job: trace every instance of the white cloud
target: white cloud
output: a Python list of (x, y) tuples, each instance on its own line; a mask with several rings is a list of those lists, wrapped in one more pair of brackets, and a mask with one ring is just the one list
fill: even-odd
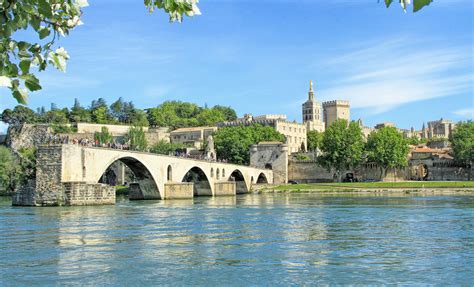
[(351, 106), (355, 108), (369, 108), (372, 113), (378, 113), (390, 110), (398, 106), (413, 102), (447, 96), (454, 96), (468, 93), (472, 90), (474, 77), (472, 70), (472, 55), (469, 47), (453, 47), (435, 48), (429, 43), (418, 40), (411, 40), (407, 38), (399, 38), (363, 47), (341, 56), (328, 60), (325, 66), (329, 74), (334, 73), (339, 80), (327, 89), (320, 91), (320, 95), (325, 99), (346, 99), (351, 101)]
[(473, 119), (474, 117), (474, 108), (465, 108), (467, 109), (462, 109), (454, 111), (453, 113), (464, 118), (471, 119)]
[(151, 98), (154, 99), (163, 97), (167, 95), (172, 91), (172, 87), (163, 85), (158, 85), (160, 86), (151, 86), (146, 88), (144, 92), (144, 94), (147, 98)]

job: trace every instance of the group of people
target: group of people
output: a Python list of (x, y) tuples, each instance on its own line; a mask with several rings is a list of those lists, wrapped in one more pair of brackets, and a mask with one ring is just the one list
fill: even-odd
[[(87, 147), (96, 147), (116, 149), (123, 150), (130, 150), (131, 148), (128, 143), (120, 143), (112, 142), (102, 143), (98, 140), (91, 140), (87, 138), (70, 138), (69, 135), (49, 135), (46, 141), (48, 145), (49, 144), (73, 144), (82, 146)], [(213, 161), (223, 163), (227, 163), (227, 160), (219, 159), (216, 160), (208, 157), (204, 154), (199, 154), (193, 155), (189, 154), (186, 150), (179, 149), (169, 154), (171, 156), (201, 160)]]

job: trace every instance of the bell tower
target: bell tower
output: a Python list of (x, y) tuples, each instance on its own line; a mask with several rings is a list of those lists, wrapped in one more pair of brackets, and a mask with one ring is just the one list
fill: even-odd
[(305, 123), (308, 131), (315, 130), (320, 132), (324, 132), (324, 125), (322, 119), (322, 112), (321, 105), (315, 98), (313, 86), (313, 82), (311, 80), (310, 82), (308, 95), (308, 99), (302, 106), (302, 117), (303, 123)]

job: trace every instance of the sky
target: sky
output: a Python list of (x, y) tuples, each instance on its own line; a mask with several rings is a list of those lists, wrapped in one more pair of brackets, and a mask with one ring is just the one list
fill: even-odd
[[(183, 23), (169, 23), (167, 15), (163, 11), (148, 12), (141, 1), (129, 0), (89, 0), (90, 6), (83, 9), (83, 25), (74, 29), (68, 37), (60, 39), (57, 45), (66, 48), (70, 56), (65, 74), (51, 67), (38, 75), (44, 89), (30, 94), (28, 106), (33, 109), (54, 103), (59, 107), (71, 107), (77, 97), (84, 107), (101, 96), (110, 104), (118, 98), (134, 102), (138, 108), (154, 107), (167, 100), (189, 101), (204, 106), (223, 105), (233, 107), (239, 115), (286, 114), (289, 120), (301, 121), (301, 104), (306, 100), (310, 79), (314, 82), (316, 99), (322, 101), (339, 99), (351, 101), (351, 120), (362, 119), (367, 127), (386, 121), (395, 122), (399, 128), (421, 128), (423, 122), (444, 118), (459, 121), (474, 118), (474, 53), (473, 34), (474, 0), (437, 0), (417, 13), (404, 12), (396, 2), (388, 10), (382, 1), (371, 0), (201, 0), (199, 4), (202, 15), (185, 19)], [(1, 87), (0, 92), (0, 111), (17, 105), (8, 89)], [(20, 37), (29, 40), (35, 39), (24, 32)], [(0, 133), (7, 127), (0, 123)]]

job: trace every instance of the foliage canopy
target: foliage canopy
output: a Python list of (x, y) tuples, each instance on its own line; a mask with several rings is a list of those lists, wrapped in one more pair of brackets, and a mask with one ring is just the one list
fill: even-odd
[(466, 122), (461, 122), (457, 124), (456, 129), (454, 129), (451, 140), (454, 156), (454, 160), (460, 164), (465, 165), (472, 166), (474, 159), (474, 121), (468, 121)]
[(324, 133), (321, 150), (322, 150), (323, 154), (320, 158), (321, 164), (327, 168), (334, 168), (339, 180), (342, 180), (342, 172), (355, 167), (361, 162), (364, 148), (363, 136), (360, 126), (355, 122), (348, 123), (346, 120), (336, 120)]
[(285, 142), (286, 140), (284, 136), (270, 127), (257, 124), (246, 126), (233, 126), (221, 128), (213, 135), (218, 159), (224, 159), (236, 164), (241, 164), (248, 165), (250, 161), (249, 150), (249, 146), (264, 141), (274, 141)]
[(396, 128), (387, 126), (371, 133), (368, 137), (366, 147), (367, 156), (369, 161), (377, 163), (381, 167), (382, 173), (382, 178), (385, 176), (387, 169), (404, 167), (408, 165), (407, 157), (409, 150), (408, 144), (406, 139), (404, 139), (402, 134), (398, 132)]

